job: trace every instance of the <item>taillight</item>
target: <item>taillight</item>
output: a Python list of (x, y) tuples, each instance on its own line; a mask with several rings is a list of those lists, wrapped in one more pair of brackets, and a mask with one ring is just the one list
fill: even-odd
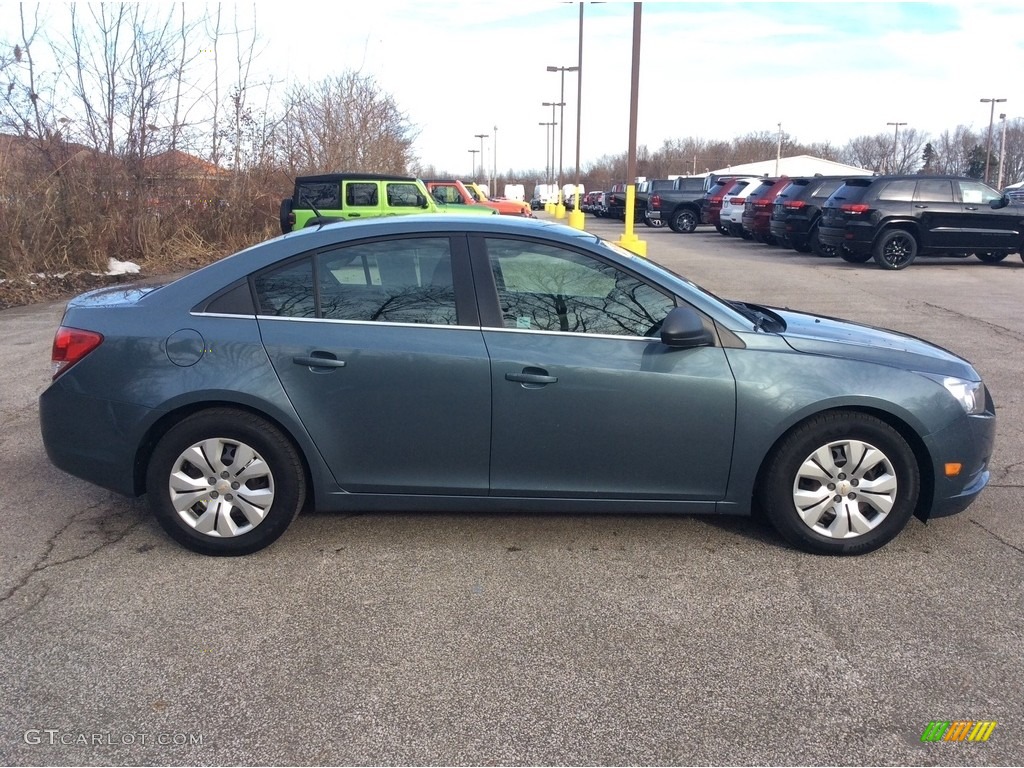
[(101, 334), (95, 332), (62, 326), (56, 332), (51, 352), (52, 376), (54, 380), (71, 366), (82, 359), (100, 345), (104, 338)]
[(840, 210), (846, 213), (857, 214), (861, 214), (866, 212), (871, 208), (866, 204), (840, 204)]
[(734, 197), (729, 200), (729, 204), (736, 206), (741, 206), (745, 204), (745, 197)]
[(656, 194), (652, 194), (649, 200), (651, 208), (656, 209), (660, 209), (661, 199), (660, 201), (660, 196)]
[(799, 210), (806, 206), (806, 202), (801, 200), (783, 201), (783, 207), (789, 210)]
[(758, 199), (758, 200), (754, 201), (753, 204), (755, 208), (767, 208), (771, 206), (771, 201)]

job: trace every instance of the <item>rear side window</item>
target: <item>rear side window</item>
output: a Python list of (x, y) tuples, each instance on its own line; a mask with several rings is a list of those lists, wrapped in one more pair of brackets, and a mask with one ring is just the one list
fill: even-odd
[(259, 313), (264, 316), (443, 325), (454, 325), (458, 323), (451, 262), (450, 240), (446, 237), (396, 239), (338, 247), (317, 253), (314, 273), (314, 258), (308, 257), (256, 275), (255, 282)]
[(913, 180), (893, 180), (885, 183), (881, 190), (880, 189), (876, 199), (880, 201), (911, 202), (914, 198), (914, 195), (917, 182)]
[(306, 258), (258, 275), (255, 280), (259, 314), (283, 317), (316, 318), (313, 284), (313, 274), (312, 259)]
[(348, 206), (358, 207), (379, 206), (378, 185), (373, 182), (353, 182), (345, 185), (345, 201)]
[(324, 182), (300, 182), (296, 187), (294, 207), (303, 209), (312, 208), (319, 210), (335, 210), (341, 208), (340, 199), (340, 188), (338, 183)]
[(926, 202), (953, 202), (953, 195), (952, 182), (949, 180), (919, 180), (917, 186), (915, 200)]
[(458, 323), (452, 272), (449, 238), (434, 237), (392, 240), (346, 246), (317, 254), (321, 316), (326, 319), (446, 325), (454, 325)]
[(763, 181), (754, 190), (747, 195), (747, 199), (757, 198), (768, 192), (773, 187), (775, 183), (774, 181)]

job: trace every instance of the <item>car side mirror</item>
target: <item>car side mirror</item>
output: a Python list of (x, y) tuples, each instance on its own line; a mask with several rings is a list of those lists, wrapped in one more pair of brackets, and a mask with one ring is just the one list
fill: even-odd
[(430, 207), (427, 198), (422, 195), (421, 193), (417, 193), (417, 202), (420, 208), (426, 209)]
[(714, 341), (712, 335), (706, 328), (700, 315), (690, 307), (675, 307), (669, 313), (661, 325), (660, 336), (662, 343), (672, 348), (690, 348), (713, 345)]
[(1006, 207), (1010, 203), (1008, 195), (1004, 195), (997, 199), (991, 200), (989, 204), (992, 209), (1000, 209)]

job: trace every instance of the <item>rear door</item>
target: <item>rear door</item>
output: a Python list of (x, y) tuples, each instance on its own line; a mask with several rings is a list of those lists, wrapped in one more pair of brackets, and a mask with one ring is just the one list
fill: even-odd
[(922, 246), (947, 250), (961, 248), (964, 244), (961, 219), (962, 215), (960, 203), (954, 199), (953, 181), (948, 179), (922, 179), (917, 181), (913, 199), (914, 213), (919, 222)]
[(310, 254), (254, 276), (262, 341), (291, 402), (340, 486), (351, 492), (438, 494), (485, 494), (488, 483), (490, 432), (490, 367), (473, 300), (464, 235), (387, 238), (341, 245)]
[(344, 202), (344, 218), (351, 219), (376, 217), (381, 215), (382, 205), (380, 191), (380, 183), (376, 181), (342, 181), (342, 198)]

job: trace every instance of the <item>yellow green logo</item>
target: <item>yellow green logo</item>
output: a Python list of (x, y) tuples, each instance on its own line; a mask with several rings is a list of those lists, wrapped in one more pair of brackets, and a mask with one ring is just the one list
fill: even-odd
[(921, 735), (921, 742), (958, 741), (984, 742), (988, 740), (997, 725), (997, 721), (931, 721)]

